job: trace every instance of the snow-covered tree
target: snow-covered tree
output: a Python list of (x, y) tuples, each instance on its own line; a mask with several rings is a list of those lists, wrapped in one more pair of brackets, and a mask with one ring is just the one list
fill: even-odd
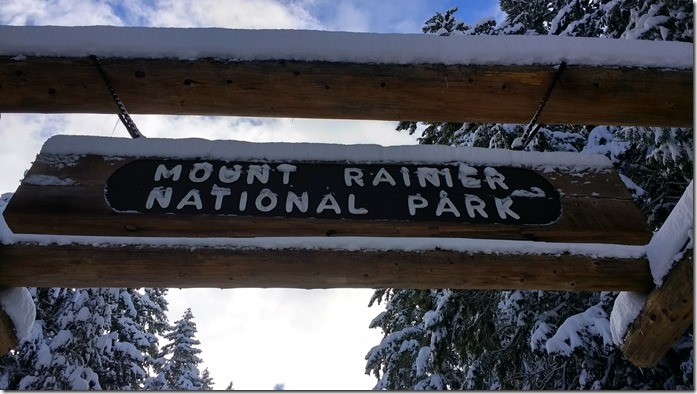
[[(111, 333), (110, 326), (112, 309), (111, 305), (117, 295), (113, 292), (96, 289), (82, 289), (76, 291), (68, 302), (63, 304), (57, 315), (57, 332), (46, 343), (42, 355), (47, 366), (39, 373), (26, 376), (19, 383), (19, 389), (42, 389), (75, 390), (102, 389), (98, 373), (106, 371), (115, 347), (116, 337)], [(104, 380), (109, 380), (112, 376), (104, 376)]]
[(208, 368), (205, 368), (201, 375), (202, 383), (201, 391), (202, 390), (213, 390), (214, 382), (213, 378), (210, 375)]
[(187, 309), (180, 320), (176, 321), (171, 330), (163, 335), (169, 342), (162, 347), (161, 355), (156, 365), (157, 376), (149, 380), (146, 384), (146, 389), (173, 390), (194, 390), (211, 389), (212, 380), (206, 381), (197, 367), (203, 360), (198, 356), (202, 351), (196, 347), (201, 344), (195, 337), (197, 330), (191, 310)]
[(46, 288), (28, 288), (34, 300), (36, 309), (36, 318), (29, 337), (20, 341), (19, 348), (0, 358), (0, 390), (16, 389), (23, 378), (30, 375), (35, 376), (43, 374), (50, 365), (51, 357), (48, 341), (59, 331), (56, 319), (60, 309), (65, 302), (69, 301), (74, 293), (74, 289)]
[[(376, 291), (370, 303), (385, 303), (386, 310), (373, 320), (371, 327), (383, 329), (385, 337), (367, 355), (366, 372), (377, 376), (377, 389), (688, 389), (693, 387), (693, 364), (692, 333), (688, 331), (655, 368), (639, 369), (629, 363), (610, 340), (608, 316), (617, 293), (526, 291), (480, 291), (381, 289)], [(499, 4), (508, 17), (498, 26), (487, 18), (473, 26), (458, 22), (453, 8), (426, 21), (423, 32), (445, 36), (475, 34), (549, 34), (614, 38), (693, 41), (693, 7), (689, 1), (621, 0), (501, 0)], [(526, 150), (605, 153), (612, 161), (653, 228), (660, 226), (692, 178), (693, 134), (692, 129), (577, 125), (543, 125)], [(400, 122), (397, 129), (420, 134), (419, 143), (498, 148), (510, 148), (515, 138), (521, 136), (525, 125)]]
[(131, 294), (132, 303), (136, 313), (134, 320), (133, 318), (134, 327), (140, 328), (140, 330), (125, 332), (133, 332), (132, 336), (134, 337), (130, 342), (136, 344), (137, 348), (143, 353), (144, 357), (143, 367), (150, 377), (152, 375), (160, 353), (158, 337), (161, 337), (171, 328), (166, 313), (168, 309), (168, 303), (165, 297), (167, 293), (167, 289), (159, 288), (145, 288), (138, 291), (131, 289), (127, 289)]
[(0, 383), (3, 389), (97, 389), (130, 390), (142, 388), (150, 366), (159, 351), (157, 334), (162, 334), (168, 325), (166, 315), (166, 302), (163, 297), (167, 290), (146, 288), (143, 292), (132, 289), (119, 288), (91, 289), (29, 288), (37, 307), (37, 317), (29, 338), (22, 340), (18, 349), (10, 354), (0, 358)]

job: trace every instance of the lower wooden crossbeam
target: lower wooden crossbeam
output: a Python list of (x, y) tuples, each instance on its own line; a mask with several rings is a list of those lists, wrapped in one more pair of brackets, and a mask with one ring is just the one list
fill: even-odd
[(472, 253), (448, 250), (403, 251), (375, 250), (344, 250), (291, 248), (271, 249), (253, 247), (228, 249), (214, 247), (113, 245), (106, 247), (83, 245), (44, 245), (18, 243), (0, 247), (0, 286), (75, 287), (154, 287), (209, 288), (279, 287), (286, 288), (391, 288), (519, 289), (578, 291), (613, 290), (649, 291), (654, 287), (646, 258), (607, 258), (568, 254), (520, 254)]

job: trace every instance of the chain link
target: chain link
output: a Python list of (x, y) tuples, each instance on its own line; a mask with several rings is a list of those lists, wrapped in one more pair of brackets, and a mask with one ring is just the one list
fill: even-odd
[(564, 60), (556, 69), (553, 79), (543, 97), (533, 117), (527, 126), (522, 138), (523, 141), (521, 145), (511, 148), (514, 150), (523, 150), (532, 140), (539, 130), (541, 125), (537, 123), (540, 116), (554, 88), (566, 66), (566, 62)]
[(132, 138), (136, 138), (145, 137), (140, 132), (135, 123), (130, 116), (123, 103), (120, 99), (110, 82), (105, 72), (102, 67), (100, 59), (95, 55), (91, 55), (91, 57), (97, 67), (104, 82), (117, 106), (119, 110), (118, 116), (121, 121)]

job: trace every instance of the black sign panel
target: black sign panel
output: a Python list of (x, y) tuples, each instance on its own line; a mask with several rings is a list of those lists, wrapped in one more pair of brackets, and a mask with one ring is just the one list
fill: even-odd
[(462, 163), (443, 165), (237, 162), (203, 160), (147, 160), (133, 161), (116, 170), (108, 179), (105, 188), (105, 198), (110, 207), (117, 212), (134, 212), (146, 214), (195, 214), (365, 220), (436, 221), (470, 223), (531, 224), (551, 224), (561, 216), (562, 207), (559, 194), (549, 182), (540, 175), (528, 169), (508, 167), (472, 166)]

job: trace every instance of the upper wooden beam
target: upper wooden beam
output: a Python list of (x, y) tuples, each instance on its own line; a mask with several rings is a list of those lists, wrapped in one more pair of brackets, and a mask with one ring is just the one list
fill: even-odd
[[(554, 68), (547, 66), (479, 66), (424, 64), (410, 65), (280, 61), (231, 62), (212, 59), (185, 60), (165, 59), (104, 59), (104, 67), (113, 85), (130, 112), (135, 114), (220, 115), (279, 117), (424, 121), (526, 123), (530, 121), (554, 75)], [(563, 73), (540, 118), (542, 124), (594, 124), (691, 127), (693, 121), (693, 74), (691, 70), (624, 69), (581, 66), (569, 66)], [(3, 56), (0, 60), (0, 112), (59, 113), (115, 113), (117, 109), (91, 60), (87, 58), (29, 58), (19, 61)]]
[(568, 63), (539, 121), (544, 124), (624, 125), (692, 127), (693, 119), (692, 44), (561, 37), (496, 36), (444, 37), (420, 34), (404, 35), (298, 31), (245, 31), (218, 29), (176, 29), (89, 27), (0, 27), (0, 112), (71, 113), (115, 113), (115, 106), (89, 55), (99, 55), (111, 82), (131, 113), (159, 114), (222, 115), (351, 119), (529, 123), (562, 60)]

